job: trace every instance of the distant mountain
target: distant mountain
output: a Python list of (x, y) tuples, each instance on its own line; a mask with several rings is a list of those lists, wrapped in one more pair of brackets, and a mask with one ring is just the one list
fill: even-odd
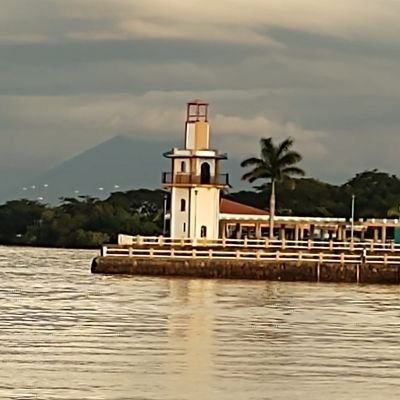
[(64, 162), (24, 185), (27, 189), (26, 194), (30, 198), (36, 198), (43, 197), (46, 202), (55, 202), (61, 197), (84, 195), (103, 197), (116, 190), (126, 190), (134, 188), (158, 188), (160, 183), (161, 170), (168, 168), (168, 161), (162, 157), (162, 153), (171, 148), (171, 143), (154, 142), (132, 139), (122, 136), (116, 136)]
[[(32, 181), (20, 185), (18, 190), (12, 198), (26, 197), (31, 198), (42, 198), (45, 202), (56, 203), (60, 197), (70, 197), (80, 195), (88, 195), (102, 198), (114, 191), (123, 191), (140, 188), (147, 188), (152, 189), (160, 187), (161, 172), (170, 170), (170, 162), (161, 155), (178, 144), (177, 143), (167, 142), (157, 142), (134, 139), (122, 136), (116, 136), (62, 163), (56, 167), (42, 174)], [(223, 170), (231, 174), (231, 180), (233, 184), (237, 183), (241, 172), (238, 160), (228, 160), (223, 166)], [(26, 190), (21, 192), (21, 186), (25, 186)]]

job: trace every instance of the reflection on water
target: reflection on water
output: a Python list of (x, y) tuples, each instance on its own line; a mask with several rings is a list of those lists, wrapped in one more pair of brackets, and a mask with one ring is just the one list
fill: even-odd
[(400, 291), (398, 287), (208, 280), (100, 276), (90, 274), (89, 267), (94, 252), (0, 247), (0, 399), (158, 399), (162, 400), (197, 399), (298, 399), (397, 399), (400, 395)]

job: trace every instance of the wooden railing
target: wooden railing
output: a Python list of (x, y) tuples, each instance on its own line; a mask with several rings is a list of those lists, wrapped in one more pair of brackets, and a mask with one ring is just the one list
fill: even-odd
[(179, 239), (160, 236), (139, 236), (119, 235), (118, 242), (119, 245), (137, 246), (170, 247), (184, 247), (231, 248), (267, 249), (272, 250), (285, 250), (304, 251), (304, 250), (337, 252), (348, 251), (361, 252), (365, 250), (372, 252), (398, 252), (400, 255), (400, 245), (393, 242), (376, 242), (372, 241), (356, 242), (347, 241), (345, 242), (337, 241), (299, 240), (269, 240), (268, 238), (262, 239), (220, 239), (214, 240), (200, 239), (194, 240), (186, 238)]
[(208, 180), (202, 179), (201, 175), (193, 175), (189, 173), (181, 173), (173, 174), (169, 172), (162, 172), (162, 184), (170, 185), (173, 184), (183, 184), (185, 185), (190, 184), (190, 185), (194, 184), (198, 185), (199, 184), (209, 184), (214, 185), (229, 186), (229, 175), (225, 173), (226, 174), (219, 174), (214, 176), (210, 176)]
[(198, 259), (255, 260), (259, 260), (279, 262), (296, 262), (300, 263), (305, 262), (330, 263), (351, 264), (393, 264), (400, 265), (400, 251), (396, 254), (385, 253), (377, 254), (369, 254), (364, 249), (362, 252), (350, 253), (343, 252), (337, 253), (329, 252), (289, 251), (279, 251), (281, 250), (270, 251), (258, 249), (254, 250), (244, 248), (232, 250), (219, 250), (214, 248), (202, 249), (196, 248), (186, 249), (172, 246), (164, 248), (156, 247), (142, 248), (130, 246), (123, 247), (114, 245), (102, 247), (102, 256), (117, 256), (142, 258), (177, 259), (188, 259), (193, 258)]

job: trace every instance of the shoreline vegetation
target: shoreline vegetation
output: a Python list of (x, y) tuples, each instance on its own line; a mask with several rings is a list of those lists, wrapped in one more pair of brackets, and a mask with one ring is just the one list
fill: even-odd
[[(105, 200), (85, 196), (62, 198), (58, 205), (50, 205), (36, 200), (24, 199), (13, 200), (0, 205), (0, 245), (20, 245), (49, 247), (93, 249), (105, 243), (115, 243), (119, 232), (134, 235), (161, 235), (163, 227), (163, 208), (166, 192), (162, 190), (137, 189), (124, 192), (114, 192)], [(277, 182), (276, 187), (277, 201), (275, 214), (314, 217), (342, 217), (349, 218), (351, 213), (351, 198), (355, 194), (355, 218), (395, 218), (400, 216), (400, 180), (397, 176), (376, 170), (369, 170), (357, 174), (343, 185), (334, 185), (311, 178), (293, 179), (289, 185), (284, 182)], [(267, 184), (257, 189), (227, 193), (223, 194), (226, 198), (268, 211), (268, 200), (271, 186)]]

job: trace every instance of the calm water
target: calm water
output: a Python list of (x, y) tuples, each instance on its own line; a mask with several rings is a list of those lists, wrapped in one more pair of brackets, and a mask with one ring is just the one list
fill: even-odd
[(137, 277), (106, 277), (89, 274), (89, 264), (95, 252), (0, 247), (0, 399), (158, 399), (162, 400), (197, 399), (398, 399), (400, 395), (400, 291), (399, 287), (199, 280)]

